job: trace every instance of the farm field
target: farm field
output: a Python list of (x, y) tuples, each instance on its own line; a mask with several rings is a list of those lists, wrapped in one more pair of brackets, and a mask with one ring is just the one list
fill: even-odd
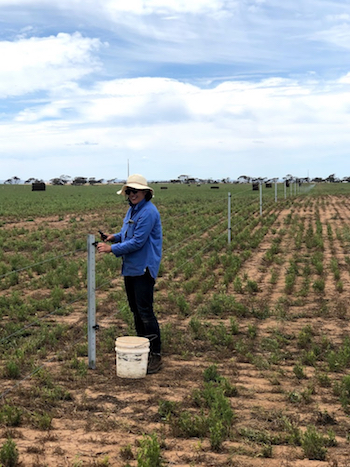
[[(350, 184), (320, 184), (286, 188), (279, 184), (275, 200), (275, 189), (262, 188), (262, 207), (251, 185), (184, 186), (155, 184), (155, 201), (162, 218), (164, 242), (163, 259), (155, 293), (155, 308), (162, 331), (164, 366), (160, 372), (135, 381), (116, 377), (115, 338), (135, 333), (120, 274), (121, 261), (112, 255), (96, 255), (96, 312), (98, 324), (96, 370), (88, 369), (87, 346), (87, 234), (118, 232), (128, 205), (116, 192), (119, 186), (47, 187), (46, 192), (31, 192), (31, 186), (0, 186), (0, 321), (0, 465), (43, 466), (80, 466), (153, 467), (161, 466), (276, 467), (350, 467), (350, 328)], [(231, 243), (228, 242), (228, 192), (231, 196)]]

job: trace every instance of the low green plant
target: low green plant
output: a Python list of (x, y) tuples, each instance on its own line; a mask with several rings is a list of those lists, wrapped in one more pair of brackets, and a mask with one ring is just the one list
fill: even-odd
[(12, 379), (17, 379), (20, 377), (21, 373), (20, 367), (18, 363), (19, 362), (13, 361), (15, 360), (11, 360), (6, 362), (4, 370), (4, 376), (9, 378)]
[(305, 379), (306, 377), (303, 366), (299, 364), (296, 364), (293, 368), (293, 372), (297, 378), (298, 380)]
[(312, 285), (312, 286), (315, 291), (315, 292), (322, 293), (324, 292), (325, 288), (325, 280), (322, 278), (318, 278), (320, 279), (316, 279)]
[(121, 447), (120, 450), (120, 455), (123, 460), (133, 460), (134, 458), (134, 456), (131, 445), (129, 444), (124, 447)]
[(140, 446), (137, 453), (137, 467), (160, 467), (164, 466), (164, 462), (161, 453), (161, 448), (159, 442), (155, 433), (149, 435), (144, 435), (140, 442)]
[(338, 396), (342, 406), (346, 412), (349, 412), (350, 400), (350, 375), (347, 375), (342, 378), (340, 382), (336, 382), (334, 385), (333, 390), (334, 394)]
[(160, 400), (159, 402), (158, 413), (161, 417), (164, 420), (169, 421), (171, 417), (172, 416), (178, 413), (178, 403), (173, 401), (164, 400)]
[(234, 291), (237, 293), (243, 293), (243, 284), (241, 278), (238, 276), (236, 276), (233, 283)]
[(40, 430), (45, 431), (49, 430), (51, 427), (53, 416), (48, 413), (44, 412), (45, 413), (35, 413), (31, 416), (32, 424), (34, 427)]
[(325, 437), (322, 433), (318, 432), (314, 425), (310, 425), (312, 426), (308, 426), (306, 432), (303, 434), (302, 439), (301, 446), (304, 452), (304, 455), (310, 460), (317, 460), (324, 461), (326, 457), (327, 451), (326, 444), (327, 446), (327, 441)]
[(336, 288), (339, 293), (342, 293), (344, 289), (344, 285), (343, 281), (339, 280), (338, 280), (336, 284)]
[(287, 396), (288, 401), (294, 404), (298, 404), (301, 403), (302, 399), (302, 396), (298, 391), (294, 390), (292, 391), (290, 391)]
[(2, 466), (5, 467), (15, 467), (19, 465), (19, 455), (17, 447), (15, 442), (10, 438), (8, 438), (8, 439), (2, 446), (0, 450), (0, 461)]
[(332, 383), (331, 384), (331, 380), (328, 374), (324, 373), (319, 373), (318, 375), (317, 373), (317, 378), (318, 382), (321, 387), (331, 387)]
[(22, 410), (16, 406), (6, 404), (1, 408), (0, 413), (0, 424), (3, 424), (8, 427), (15, 427), (20, 426), (22, 419)]
[(203, 315), (209, 315), (220, 316), (230, 314), (238, 316), (245, 316), (248, 312), (247, 307), (236, 301), (235, 297), (228, 295), (224, 293), (216, 293), (204, 304), (199, 307), (199, 313)]
[(306, 348), (306, 349), (310, 347), (313, 341), (313, 330), (311, 326), (307, 325), (302, 328), (298, 335), (298, 339), (297, 344), (299, 348)]
[(259, 291), (259, 287), (256, 281), (248, 279), (246, 285), (246, 289), (249, 294), (253, 294), (258, 292)]

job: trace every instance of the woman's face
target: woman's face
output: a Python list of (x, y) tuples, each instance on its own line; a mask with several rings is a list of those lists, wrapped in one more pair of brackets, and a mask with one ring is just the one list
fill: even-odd
[(134, 205), (138, 204), (140, 202), (145, 198), (147, 190), (135, 190), (137, 189), (127, 187), (126, 192), (126, 193), (128, 196), (129, 201)]

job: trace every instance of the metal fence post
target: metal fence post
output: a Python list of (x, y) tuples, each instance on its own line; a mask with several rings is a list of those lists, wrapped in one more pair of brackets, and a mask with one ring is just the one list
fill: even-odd
[(228, 196), (228, 244), (232, 243), (231, 242), (231, 194), (229, 191)]
[(275, 202), (277, 202), (277, 181), (275, 181)]
[(89, 234), (87, 238), (88, 263), (87, 272), (87, 282), (88, 304), (88, 360), (90, 369), (96, 369), (96, 311), (95, 288), (95, 248), (94, 244), (95, 240), (95, 235)]
[(262, 216), (262, 183), (260, 180), (259, 184), (260, 200), (260, 216)]

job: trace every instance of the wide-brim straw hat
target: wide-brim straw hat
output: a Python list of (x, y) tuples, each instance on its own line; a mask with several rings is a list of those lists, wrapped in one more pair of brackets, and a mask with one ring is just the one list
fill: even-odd
[(147, 181), (142, 175), (138, 174), (134, 174), (130, 176), (129, 176), (126, 182), (123, 186), (122, 189), (117, 192), (117, 194), (120, 194), (125, 195), (125, 191), (128, 187), (137, 189), (142, 190), (148, 190), (152, 192), (152, 196), (154, 192), (152, 188), (148, 186)]

